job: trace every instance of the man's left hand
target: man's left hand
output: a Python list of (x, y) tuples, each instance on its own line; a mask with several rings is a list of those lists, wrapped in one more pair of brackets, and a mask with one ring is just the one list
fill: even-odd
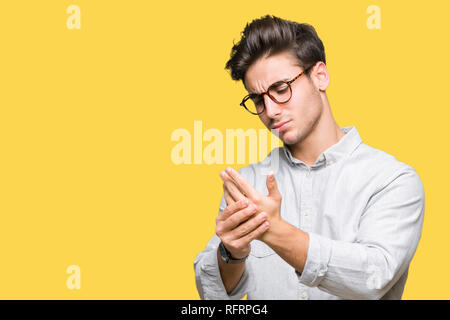
[(224, 182), (223, 186), (226, 199), (228, 205), (241, 199), (246, 198), (250, 200), (257, 208), (257, 212), (263, 212), (267, 213), (267, 219), (269, 222), (269, 232), (270, 230), (270, 226), (277, 223), (281, 220), (281, 206), (282, 196), (278, 189), (275, 177), (273, 173), (269, 174), (266, 179), (266, 184), (268, 192), (268, 196), (264, 196), (256, 190), (236, 171), (229, 167), (221, 173), (221, 177)]

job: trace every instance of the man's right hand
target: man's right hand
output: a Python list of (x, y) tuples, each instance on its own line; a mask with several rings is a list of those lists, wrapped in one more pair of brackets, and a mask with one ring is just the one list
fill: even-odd
[(256, 239), (268, 229), (267, 214), (263, 212), (256, 214), (258, 209), (245, 198), (228, 205), (216, 219), (216, 233), (226, 248), (235, 259), (240, 259), (246, 257), (250, 252), (250, 242), (255, 239)]

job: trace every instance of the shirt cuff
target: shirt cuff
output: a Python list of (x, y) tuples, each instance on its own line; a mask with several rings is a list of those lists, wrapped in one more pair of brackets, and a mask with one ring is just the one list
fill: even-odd
[(302, 273), (296, 272), (300, 283), (310, 287), (317, 287), (325, 276), (328, 270), (328, 264), (331, 256), (332, 248), (332, 240), (318, 235), (313, 233), (309, 233), (309, 241), (307, 257), (304, 268)]
[(250, 282), (250, 275), (248, 271), (248, 259), (246, 260), (246, 264), (243, 275), (237, 285), (230, 294), (227, 294), (221, 276), (217, 256), (217, 248), (208, 252), (204, 255), (202, 263), (200, 267), (201, 272), (200, 279), (203, 290), (204, 300), (238, 300), (243, 298), (248, 291)]

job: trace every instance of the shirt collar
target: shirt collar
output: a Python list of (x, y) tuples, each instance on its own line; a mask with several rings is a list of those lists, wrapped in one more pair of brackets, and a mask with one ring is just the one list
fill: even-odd
[[(362, 140), (357, 129), (353, 126), (349, 126), (347, 127), (342, 127), (341, 129), (345, 134), (337, 143), (331, 146), (320, 154), (313, 167), (317, 166), (326, 165), (328, 166), (333, 164), (348, 156), (358, 147)], [(294, 158), (288, 148), (283, 144), (284, 153), (289, 163), (296, 165), (302, 165), (307, 166), (304, 162), (298, 159)]]

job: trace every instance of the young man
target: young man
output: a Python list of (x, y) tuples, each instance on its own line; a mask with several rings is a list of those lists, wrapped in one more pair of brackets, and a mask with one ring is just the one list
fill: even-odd
[(363, 144), (356, 127), (339, 127), (333, 118), (326, 93), (330, 78), (326, 67), (324, 48), (313, 27), (266, 15), (246, 26), (241, 41), (232, 48), (231, 58), (226, 64), (234, 80), (241, 80), (249, 93), (240, 104), (251, 113), (257, 115), (269, 130), (275, 130), (284, 145), (268, 155), (269, 164), (278, 153), (279, 166), (275, 172), (267, 175), (267, 160), (249, 165), (238, 172), (230, 168), (221, 173), (224, 191), (216, 224), (216, 233), (194, 262), (197, 286), (201, 299), (241, 299), (246, 293), (249, 299), (400, 299), (407, 278), (408, 268), (420, 238), (424, 212), (424, 192), (422, 183), (414, 169), (382, 151)]

